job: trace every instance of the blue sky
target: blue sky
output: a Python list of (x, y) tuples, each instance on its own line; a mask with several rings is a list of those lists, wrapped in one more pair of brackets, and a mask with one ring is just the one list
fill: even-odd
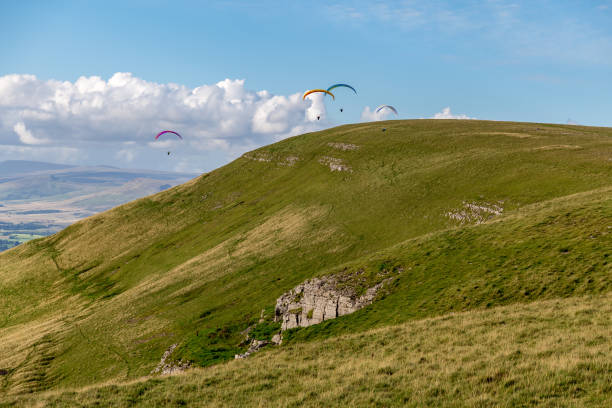
[[(350, 122), (372, 119), (363, 109), (386, 103), (396, 106), (402, 119), (460, 115), (481, 119), (566, 123), (569, 119), (583, 125), (612, 126), (612, 1), (429, 1), (275, 2), (117, 1), (94, 2), (74, 1), (4, 1), (0, 3), (0, 34), (5, 40), (0, 47), (0, 145), (5, 147), (0, 159), (17, 158), (137, 167), (199, 171), (215, 168), (245, 151), (292, 134)], [(311, 107), (291, 97), (313, 87), (325, 87), (336, 82), (345, 82), (357, 87), (358, 96), (339, 91), (336, 103), (315, 100)], [(150, 134), (161, 126), (181, 128), (188, 143), (149, 144)], [(92, 89), (103, 89), (102, 84), (75, 85), (79, 77), (99, 77), (107, 86), (99, 95), (103, 102), (93, 103)], [(143, 89), (143, 96), (129, 116), (120, 114), (130, 95)], [(194, 102), (184, 102), (195, 88), (212, 86)], [(208, 94), (222, 92), (216, 100), (228, 109), (211, 108)], [(71, 84), (66, 101), (56, 99), (65, 80)], [(108, 92), (109, 80), (117, 73), (131, 73), (131, 77), (113, 81), (113, 93)], [(171, 160), (160, 160), (158, 153), (167, 148), (177, 152)], [(214, 86), (225, 79), (245, 81), (239, 84)], [(83, 103), (106, 106), (97, 110), (79, 108)], [(323, 121), (313, 120), (313, 111), (323, 110)], [(185, 89), (179, 92), (167, 84), (177, 84)], [(160, 98), (153, 107), (148, 106), (150, 98)], [(108, 130), (101, 123), (112, 123)]]

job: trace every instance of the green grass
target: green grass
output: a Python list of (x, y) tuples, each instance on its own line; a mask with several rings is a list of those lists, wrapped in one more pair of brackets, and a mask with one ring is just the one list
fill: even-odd
[[(612, 290), (612, 189), (603, 189), (532, 206), (514, 214), (486, 224), (448, 230), (413, 239), (367, 257), (342, 266), (338, 273), (356, 276), (361, 275), (379, 276), (378, 281), (392, 277), (394, 281), (376, 305), (340, 319), (332, 320), (304, 329), (291, 330), (286, 339), (310, 339), (335, 335), (380, 325), (477, 308), (484, 308), (511, 303), (603, 293)], [(395, 265), (390, 273), (381, 273), (391, 264)], [(376, 280), (367, 284), (372, 286)]]
[[(261, 310), (273, 307), (277, 297), (308, 278), (329, 273), (346, 274), (346, 282), (361, 291), (379, 280), (394, 277), (380, 300), (360, 312), (310, 328), (293, 331), (286, 336), (290, 347), (306, 341), (341, 335), (454, 312), (558, 298), (603, 293), (610, 290), (610, 192), (612, 177), (612, 129), (572, 126), (499, 122), (418, 120), (350, 125), (292, 138), (267, 146), (186, 184), (88, 218), (51, 237), (37, 239), (0, 255), (0, 368), (9, 372), (0, 378), (0, 391), (7, 394), (90, 385), (110, 380), (126, 381), (148, 374), (171, 344), (179, 344), (172, 357), (205, 366), (225, 361), (243, 349), (244, 330), (258, 322)], [(459, 211), (468, 203), (504, 206), (503, 214), (479, 225), (459, 224), (445, 214)], [(324, 157), (340, 158), (353, 172), (333, 172), (319, 161)], [(354, 143), (359, 149), (341, 152), (329, 143)], [(285, 165), (289, 156), (300, 157), (293, 167)]]
[(280, 332), (281, 325), (280, 322), (273, 322), (265, 321), (261, 323), (256, 325), (249, 333), (249, 337), (258, 340), (262, 340), (269, 341), (276, 334)]
[(83, 406), (120, 407), (210, 406), (219, 407), (253, 406), (270, 407), (342, 407), (346, 406), (415, 407), (431, 406), (450, 407), (551, 407), (568, 406), (577, 407), (610, 406), (612, 402), (612, 357), (609, 339), (612, 332), (612, 299), (609, 295), (544, 301), (459, 313), (349, 334), (318, 342), (294, 344), (265, 350), (245, 360), (238, 360), (208, 368), (192, 370), (178, 376), (145, 378), (125, 384), (113, 382), (80, 390), (60, 390), (47, 393), (8, 398), (0, 406), (43, 406), (60, 407)]

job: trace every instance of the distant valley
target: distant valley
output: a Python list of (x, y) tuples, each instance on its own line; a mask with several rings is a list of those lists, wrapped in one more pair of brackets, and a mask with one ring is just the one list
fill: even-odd
[(0, 161), (0, 251), (6, 250), (29, 240), (52, 234), (81, 219), (116, 206), (166, 189), (185, 182), (194, 177), (194, 174), (148, 171), (150, 170), (130, 170), (104, 166), (86, 167), (27, 161)]

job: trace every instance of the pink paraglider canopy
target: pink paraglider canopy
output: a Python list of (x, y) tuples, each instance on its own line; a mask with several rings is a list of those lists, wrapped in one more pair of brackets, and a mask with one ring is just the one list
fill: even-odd
[(181, 135), (178, 133), (173, 131), (167, 130), (159, 132), (155, 137), (155, 140), (158, 140), (160, 136), (166, 133), (170, 133), (175, 135), (179, 137), (181, 140), (183, 139)]

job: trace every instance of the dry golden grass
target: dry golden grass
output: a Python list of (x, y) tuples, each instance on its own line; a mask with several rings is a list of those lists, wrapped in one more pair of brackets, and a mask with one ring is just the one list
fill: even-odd
[(240, 241), (231, 255), (237, 257), (244, 257), (254, 255), (264, 255), (270, 257), (275, 255), (293, 245), (298, 241), (303, 240), (317, 238), (309, 236), (308, 232), (311, 228), (311, 224), (326, 215), (329, 211), (322, 207), (312, 207), (300, 209), (292, 206), (283, 210), (271, 217), (255, 228), (240, 237)]
[(270, 258), (299, 244), (306, 246), (320, 242), (335, 231), (331, 228), (314, 230), (311, 225), (324, 216), (328, 211), (321, 207), (298, 208), (293, 206), (282, 210), (251, 230), (231, 237), (212, 248), (182, 263), (161, 277), (153, 276), (147, 279), (126, 294), (131, 300), (188, 279), (193, 283), (184, 285), (173, 294), (179, 296), (190, 291), (206, 282), (219, 277), (246, 265), (253, 256), (261, 259)]
[(146, 378), (130, 383), (113, 382), (80, 390), (56, 391), (31, 397), (21, 397), (12, 401), (25, 406), (76, 406), (80, 404), (102, 406), (247, 406), (270, 407), (302, 406), (309, 407), (332, 406), (468, 406), (483, 407), (506, 406), (610, 406), (612, 399), (612, 352), (609, 340), (612, 336), (612, 294), (596, 297), (546, 301), (449, 315), (340, 337), (320, 342), (287, 345), (265, 351), (251, 357), (204, 369), (194, 369), (183, 374), (164, 378)]

